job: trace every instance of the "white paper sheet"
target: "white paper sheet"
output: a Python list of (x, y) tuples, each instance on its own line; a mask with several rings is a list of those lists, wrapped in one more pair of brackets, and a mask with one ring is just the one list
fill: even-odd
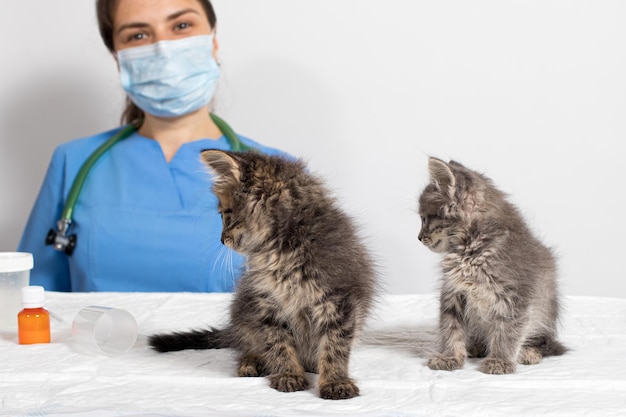
[[(0, 332), (0, 381), (1, 415), (56, 416), (332, 416), (343, 415), (366, 416), (604, 416), (626, 416), (626, 299), (566, 297), (560, 339), (572, 350), (563, 356), (547, 358), (539, 365), (519, 366), (516, 374), (500, 376), (486, 375), (477, 371), (479, 360), (470, 359), (464, 369), (452, 372), (432, 371), (425, 366), (426, 359), (434, 349), (438, 304), (436, 296), (427, 295), (386, 295), (381, 298), (361, 342), (352, 350), (350, 374), (360, 386), (361, 396), (350, 400), (334, 401), (320, 399), (315, 386), (317, 375), (307, 374), (312, 388), (298, 393), (280, 393), (270, 388), (265, 378), (237, 378), (233, 351), (229, 350), (184, 351), (161, 354), (147, 348), (146, 336), (158, 332), (222, 325), (226, 321), (230, 294), (47, 293), (48, 309), (66, 319), (66, 323), (53, 322), (52, 344), (18, 346), (15, 330)], [(72, 344), (69, 323), (78, 310), (88, 304), (125, 308), (138, 320), (140, 335), (138, 342), (129, 353), (116, 357), (89, 355), (78, 352)]]

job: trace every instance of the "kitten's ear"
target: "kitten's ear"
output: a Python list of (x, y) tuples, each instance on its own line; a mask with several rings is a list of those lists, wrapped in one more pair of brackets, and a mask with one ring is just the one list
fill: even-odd
[(439, 191), (446, 193), (451, 199), (454, 195), (456, 187), (456, 178), (450, 166), (445, 162), (432, 156), (429, 160), (428, 166), (430, 175), (431, 183), (436, 186)]
[(201, 152), (201, 159), (207, 166), (215, 176), (215, 181), (217, 182), (236, 183), (240, 181), (240, 174), (241, 174), (239, 162), (233, 155), (227, 152), (218, 150), (205, 150)]

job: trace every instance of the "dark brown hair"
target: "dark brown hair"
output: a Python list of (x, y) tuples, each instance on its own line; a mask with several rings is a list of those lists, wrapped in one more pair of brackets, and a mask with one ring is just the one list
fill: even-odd
[[(96, 0), (96, 11), (99, 29), (101, 37), (106, 47), (111, 53), (115, 52), (114, 46), (113, 23), (118, 0)], [(122, 114), (121, 119), (122, 124), (136, 122), (144, 117), (143, 111), (136, 106), (127, 96), (126, 98), (126, 107)], [(210, 0), (197, 0), (203, 8), (207, 16), (211, 28), (215, 28), (217, 20), (215, 12)]]

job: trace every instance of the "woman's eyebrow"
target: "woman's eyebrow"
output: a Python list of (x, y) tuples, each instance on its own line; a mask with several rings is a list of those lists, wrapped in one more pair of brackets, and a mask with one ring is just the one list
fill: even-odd
[[(118, 34), (125, 30), (130, 29), (142, 28), (149, 27), (149, 23), (137, 22), (132, 22), (123, 24), (118, 28), (117, 32)], [(176, 19), (181, 16), (188, 13), (193, 13), (199, 15), (201, 14), (197, 11), (193, 9), (189, 8), (187, 9), (183, 9), (174, 13), (173, 13), (166, 18), (167, 21), (171, 21)]]
[(188, 9), (183, 9), (168, 16), (167, 19), (169, 21), (174, 20), (183, 15), (187, 13), (194, 13), (199, 15), (200, 14), (197, 10), (190, 8), (186, 8)]
[(150, 26), (146, 23), (136, 22), (130, 22), (132, 23), (127, 23), (122, 25), (118, 28), (117, 33), (119, 34), (125, 30), (129, 29), (142, 28), (148, 27)]

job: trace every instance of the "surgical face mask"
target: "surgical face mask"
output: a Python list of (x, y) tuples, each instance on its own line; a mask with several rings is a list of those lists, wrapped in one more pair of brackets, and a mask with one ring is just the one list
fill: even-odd
[(122, 86), (133, 102), (146, 113), (161, 117), (174, 117), (190, 113), (208, 104), (213, 97), (220, 74), (219, 66), (213, 57), (213, 35), (200, 35), (177, 40), (167, 40), (148, 45), (125, 49), (117, 52)]

